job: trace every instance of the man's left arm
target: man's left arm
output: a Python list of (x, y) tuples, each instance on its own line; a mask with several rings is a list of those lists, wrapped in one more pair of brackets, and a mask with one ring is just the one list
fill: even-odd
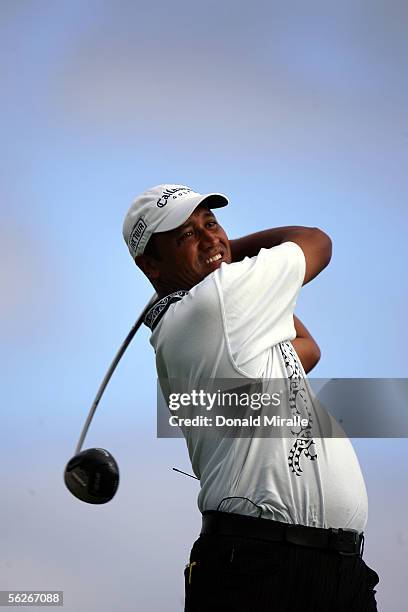
[(292, 340), (292, 344), (299, 358), (306, 373), (310, 372), (313, 369), (320, 359), (321, 353), (319, 347), (307, 329), (299, 319), (294, 314), (294, 322), (296, 333), (296, 338)]

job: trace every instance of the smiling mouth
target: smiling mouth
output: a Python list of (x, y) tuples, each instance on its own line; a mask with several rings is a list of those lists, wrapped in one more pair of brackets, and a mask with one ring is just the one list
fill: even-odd
[(215, 255), (206, 260), (205, 263), (208, 264), (215, 262), (221, 259), (222, 259), (222, 255), (223, 254), (219, 253)]

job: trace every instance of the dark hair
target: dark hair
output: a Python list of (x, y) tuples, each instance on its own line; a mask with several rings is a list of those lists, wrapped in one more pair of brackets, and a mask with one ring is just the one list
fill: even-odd
[(157, 260), (160, 260), (160, 256), (158, 251), (155, 234), (153, 234), (148, 241), (148, 242), (144, 250), (144, 255), (150, 256), (151, 257)]

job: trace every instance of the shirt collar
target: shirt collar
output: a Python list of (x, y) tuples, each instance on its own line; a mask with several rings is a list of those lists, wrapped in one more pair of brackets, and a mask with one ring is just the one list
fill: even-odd
[(153, 331), (171, 304), (181, 300), (189, 292), (185, 290), (179, 290), (157, 300), (150, 308), (147, 312), (144, 318), (144, 323)]

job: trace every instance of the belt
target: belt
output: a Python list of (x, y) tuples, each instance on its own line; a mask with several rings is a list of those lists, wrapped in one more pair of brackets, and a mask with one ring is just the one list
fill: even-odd
[(276, 542), (283, 542), (295, 545), (330, 550), (343, 555), (363, 555), (364, 534), (351, 529), (318, 528), (279, 522), (267, 519), (216, 511), (203, 511), (201, 535), (217, 535), (241, 537)]

